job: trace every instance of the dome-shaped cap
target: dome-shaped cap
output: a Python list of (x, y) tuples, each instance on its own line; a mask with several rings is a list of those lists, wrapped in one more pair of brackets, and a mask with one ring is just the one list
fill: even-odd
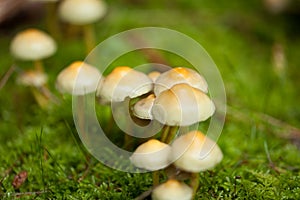
[(59, 14), (62, 20), (76, 25), (82, 25), (94, 23), (104, 16), (107, 10), (105, 2), (101, 0), (65, 0), (60, 4), (59, 9)]
[(81, 61), (77, 61), (75, 62), (74, 62), (66, 68), (61, 71), (58, 76), (56, 82), (56, 86), (58, 90), (62, 93), (67, 93), (75, 95), (83, 95), (89, 93), (95, 92), (96, 90), (101, 77), (99, 70), (95, 67)]
[(206, 81), (200, 74), (193, 70), (188, 68), (181, 67), (177, 67), (169, 70), (163, 73), (156, 79), (154, 88), (154, 92), (157, 97), (162, 91), (169, 89), (174, 85), (182, 83), (185, 83), (206, 93), (207, 93), (208, 89), (208, 86)]
[(162, 169), (166, 167), (170, 164), (169, 162), (169, 158), (171, 150), (170, 146), (169, 145), (159, 141), (155, 139), (151, 139), (145, 143), (141, 144), (134, 152), (130, 158), (131, 162), (137, 167), (149, 170), (157, 170)]
[(152, 80), (145, 74), (141, 72), (135, 70), (129, 67), (123, 66), (119, 66), (121, 67), (117, 67), (105, 78), (98, 91), (97, 94), (103, 102), (112, 102), (110, 101), (119, 102), (124, 101), (126, 97), (134, 98), (147, 93), (152, 90), (153, 86)]
[(47, 82), (48, 78), (46, 74), (42, 72), (38, 71), (29, 70), (20, 74), (17, 79), (17, 83), (21, 85), (37, 87), (42, 87)]
[(152, 195), (152, 200), (190, 200), (192, 199), (193, 191), (189, 186), (182, 182), (172, 179), (171, 179), (166, 182), (160, 185), (153, 190)]
[(204, 121), (214, 114), (215, 108), (214, 104), (206, 94), (201, 91), (186, 84), (178, 84), (169, 89), (164, 91), (157, 96), (155, 100), (152, 108), (152, 112), (153, 118), (159, 121), (160, 123), (165, 124), (172, 126), (187, 126), (202, 121)]
[(152, 113), (151, 113), (155, 98), (154, 94), (150, 94), (149, 96), (145, 98), (140, 100), (134, 105), (133, 110), (133, 114), (137, 117), (142, 119), (146, 119), (153, 120)]
[(148, 75), (151, 79), (154, 83), (157, 79), (161, 74), (161, 73), (157, 71), (153, 71), (148, 74)]
[(10, 46), (10, 50), (13, 56), (17, 58), (17, 59), (26, 60), (40, 60), (48, 57), (52, 55), (56, 52), (57, 47), (55, 41), (46, 33), (42, 31), (35, 29), (27, 29), (17, 34), (13, 39)]
[(190, 172), (199, 172), (207, 170), (212, 168), (216, 165), (222, 160), (223, 156), (222, 152), (218, 145), (212, 140), (199, 131), (193, 131), (181, 136), (175, 140), (172, 144), (172, 149), (171, 158), (172, 160), (177, 159), (174, 163), (175, 166), (183, 170)]

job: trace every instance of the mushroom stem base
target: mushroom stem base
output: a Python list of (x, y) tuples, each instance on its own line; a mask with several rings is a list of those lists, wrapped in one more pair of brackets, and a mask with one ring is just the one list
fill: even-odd
[(153, 183), (153, 187), (160, 185), (159, 184), (159, 175), (160, 171), (153, 171), (152, 173)]
[(199, 187), (199, 173), (192, 173), (191, 177), (191, 181), (190, 183), (193, 190), (193, 198), (191, 199), (194, 199), (197, 191)]

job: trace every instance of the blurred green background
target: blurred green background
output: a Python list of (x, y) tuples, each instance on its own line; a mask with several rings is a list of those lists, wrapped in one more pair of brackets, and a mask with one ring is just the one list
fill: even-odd
[[(215, 169), (201, 173), (200, 186), (196, 199), (300, 199), (300, 105), (300, 74), (299, 70), (300, 64), (300, 4), (298, 0), (292, 0), (282, 9), (275, 9), (270, 2), (278, 1), (259, 0), (247, 1), (232, 0), (208, 1), (201, 0), (147, 1), (129, 0), (115, 1), (107, 1), (108, 14), (96, 24), (97, 42), (101, 42), (110, 36), (125, 30), (139, 27), (154, 26), (169, 28), (182, 32), (199, 42), (208, 52), (220, 70), (226, 89), (228, 110), (224, 129), (218, 142), (224, 154), (224, 159)], [(86, 152), (78, 139), (73, 123), (71, 97), (65, 97), (61, 105), (54, 105), (45, 110), (40, 109), (34, 100), (28, 88), (15, 84), (17, 73), (14, 73), (0, 90), (0, 199), (28, 199), (133, 199), (149, 189), (152, 184), (151, 174), (130, 174), (113, 170), (104, 166)], [(26, 28), (39, 28), (46, 31), (44, 5), (33, 5), (23, 7), (15, 16), (0, 23), (0, 74), (2, 78), (13, 63), (22, 69), (30, 68), (32, 63), (15, 61), (8, 50), (11, 40), (16, 33)], [(77, 29), (70, 35), (70, 27), (60, 22), (61, 36), (56, 38), (58, 50), (55, 55), (45, 60), (45, 69), (49, 76), (49, 89), (61, 99), (55, 88), (55, 80), (59, 71), (74, 61), (84, 59), (86, 55), (83, 41)], [(147, 62), (147, 57), (140, 52), (120, 58), (112, 65), (121, 65), (136, 66)], [(28, 176), (18, 189), (12, 185), (14, 177), (25, 170)], [(183, 60), (160, 52), (162, 57), (175, 66), (181, 66), (186, 64)]]

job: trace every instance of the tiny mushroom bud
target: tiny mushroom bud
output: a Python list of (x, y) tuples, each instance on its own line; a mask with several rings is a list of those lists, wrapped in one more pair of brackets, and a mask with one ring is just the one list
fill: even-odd
[(17, 83), (21, 84), (21, 85), (37, 87), (37, 88), (41, 87), (46, 84), (46, 83), (48, 79), (47, 75), (44, 73), (39, 71), (29, 70), (20, 74), (17, 79)]
[(46, 58), (52, 55), (56, 52), (56, 44), (55, 42), (49, 35), (42, 31), (35, 29), (27, 29), (17, 34), (13, 39), (10, 48), (12, 55), (18, 59), (25, 60), (33, 60), (31, 61), (40, 60)]
[(150, 72), (148, 75), (151, 79), (154, 83), (157, 79), (161, 74), (161, 73), (157, 71), (152, 71), (154, 72)]
[(200, 90), (192, 87), (186, 84), (177, 84), (171, 88), (162, 92), (156, 98), (153, 105), (152, 112), (153, 118), (164, 124), (171, 126), (186, 126), (191, 125), (197, 122), (204, 121), (214, 114), (215, 108), (214, 104), (207, 95)]
[(182, 83), (185, 83), (204, 92), (206, 94), (208, 90), (208, 86), (206, 81), (200, 74), (193, 70), (188, 68), (178, 67), (177, 67), (163, 73), (156, 79), (155, 83), (154, 92), (157, 97), (162, 91), (169, 89), (174, 85)]
[(140, 100), (134, 105), (133, 110), (133, 114), (137, 117), (142, 119), (146, 119), (151, 120), (153, 119), (151, 112), (155, 98), (154, 94), (150, 94), (149, 96), (145, 98)]
[(58, 76), (56, 82), (56, 86), (58, 90), (62, 93), (67, 93), (75, 95), (83, 95), (89, 93), (95, 92), (96, 90), (101, 77), (99, 70), (95, 67), (81, 61), (77, 61), (75, 62), (74, 62), (66, 68), (61, 71)]
[(152, 200), (190, 200), (192, 199), (193, 191), (189, 186), (182, 182), (172, 179), (171, 179), (166, 182), (160, 185), (153, 190), (152, 195)]
[(152, 90), (153, 86), (153, 82), (148, 76), (141, 72), (135, 70), (129, 67), (124, 66), (120, 67), (116, 67), (104, 80), (97, 92), (97, 96), (104, 102), (119, 102), (124, 101), (126, 97), (134, 98), (147, 93)]
[(185, 171), (197, 173), (198, 172), (204, 171), (212, 168), (216, 165), (222, 160), (223, 156), (222, 152), (217, 144), (212, 140), (199, 131), (193, 131), (181, 136), (174, 141), (172, 145), (172, 149), (171, 158), (172, 160), (176, 160), (174, 163), (175, 166)]
[(141, 144), (135, 151), (130, 158), (131, 162), (137, 167), (142, 168), (148, 170), (157, 170), (162, 169), (166, 167), (170, 164), (169, 161), (169, 157), (171, 150), (170, 146), (169, 145), (159, 141), (155, 139), (151, 139), (145, 143)]

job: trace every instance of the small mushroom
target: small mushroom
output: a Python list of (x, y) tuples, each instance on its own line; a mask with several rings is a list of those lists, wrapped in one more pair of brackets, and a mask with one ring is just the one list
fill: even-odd
[(152, 90), (153, 86), (153, 82), (148, 76), (143, 73), (126, 66), (117, 67), (106, 77), (98, 90), (97, 95), (103, 102), (119, 102), (124, 101), (126, 97), (134, 98), (142, 95), (147, 93)]
[(39, 88), (45, 85), (48, 79), (47, 75), (44, 73), (39, 71), (29, 70), (20, 74), (17, 79), (17, 83), (22, 85), (35, 87), (38, 88)]
[(172, 144), (172, 148), (171, 159), (175, 160), (174, 165), (179, 168), (185, 171), (190, 172), (195, 172), (195, 173), (207, 170), (212, 168), (216, 165), (222, 160), (223, 156), (222, 152), (218, 145), (212, 140), (199, 131), (193, 131), (181, 136), (175, 140)]
[(149, 96), (145, 98), (140, 100), (134, 105), (133, 110), (133, 114), (137, 117), (141, 119), (145, 119), (152, 120), (153, 118), (151, 113), (155, 98), (154, 94), (150, 94)]
[(83, 30), (87, 49), (88, 52), (94, 48), (95, 44), (95, 31), (93, 26), (93, 22), (94, 23), (100, 19), (105, 15), (107, 8), (105, 2), (101, 0), (65, 0), (60, 4), (59, 9), (59, 15), (63, 21), (70, 23), (70, 24), (83, 26)]
[(192, 87), (187, 84), (177, 84), (169, 89), (164, 91), (157, 96), (155, 100), (153, 105), (152, 112), (153, 118), (164, 124), (171, 126), (187, 126), (191, 125), (200, 121), (204, 121), (214, 114), (215, 108), (214, 104), (206, 94), (200, 90)]
[(151, 79), (154, 83), (157, 79), (161, 74), (161, 73), (157, 71), (153, 71), (148, 74), (148, 75)]
[(23, 60), (27, 60), (34, 61), (35, 68), (39, 71), (43, 71), (43, 66), (41, 60), (46, 58), (49, 57), (55, 53), (57, 48), (56, 45), (55, 41), (46, 33), (42, 31), (35, 29), (27, 29), (17, 34), (13, 39), (10, 46), (10, 50), (13, 56), (18, 59)]
[(61, 71), (58, 76), (56, 82), (56, 86), (58, 90), (62, 93), (67, 93), (75, 95), (83, 95), (89, 93), (95, 92), (96, 90), (101, 77), (101, 74), (97, 68), (81, 61), (76, 61), (71, 64), (66, 68)]
[(148, 170), (157, 170), (162, 169), (166, 167), (170, 164), (169, 161), (169, 157), (171, 150), (170, 146), (169, 145), (159, 141), (155, 139), (151, 139), (145, 143), (141, 144), (134, 152), (130, 158), (131, 162), (137, 167), (142, 168)]
[(189, 186), (182, 182), (180, 182), (174, 179), (169, 179), (168, 181), (160, 185), (154, 189), (151, 196), (152, 198), (152, 200), (191, 200), (192, 198), (193, 192), (191, 188)]
[(167, 71), (163, 73), (156, 79), (154, 88), (154, 92), (157, 97), (159, 94), (177, 84), (184, 83), (185, 83), (204, 92), (206, 94), (208, 90), (208, 86), (206, 81), (200, 74), (193, 70), (188, 68), (181, 67), (177, 67)]

